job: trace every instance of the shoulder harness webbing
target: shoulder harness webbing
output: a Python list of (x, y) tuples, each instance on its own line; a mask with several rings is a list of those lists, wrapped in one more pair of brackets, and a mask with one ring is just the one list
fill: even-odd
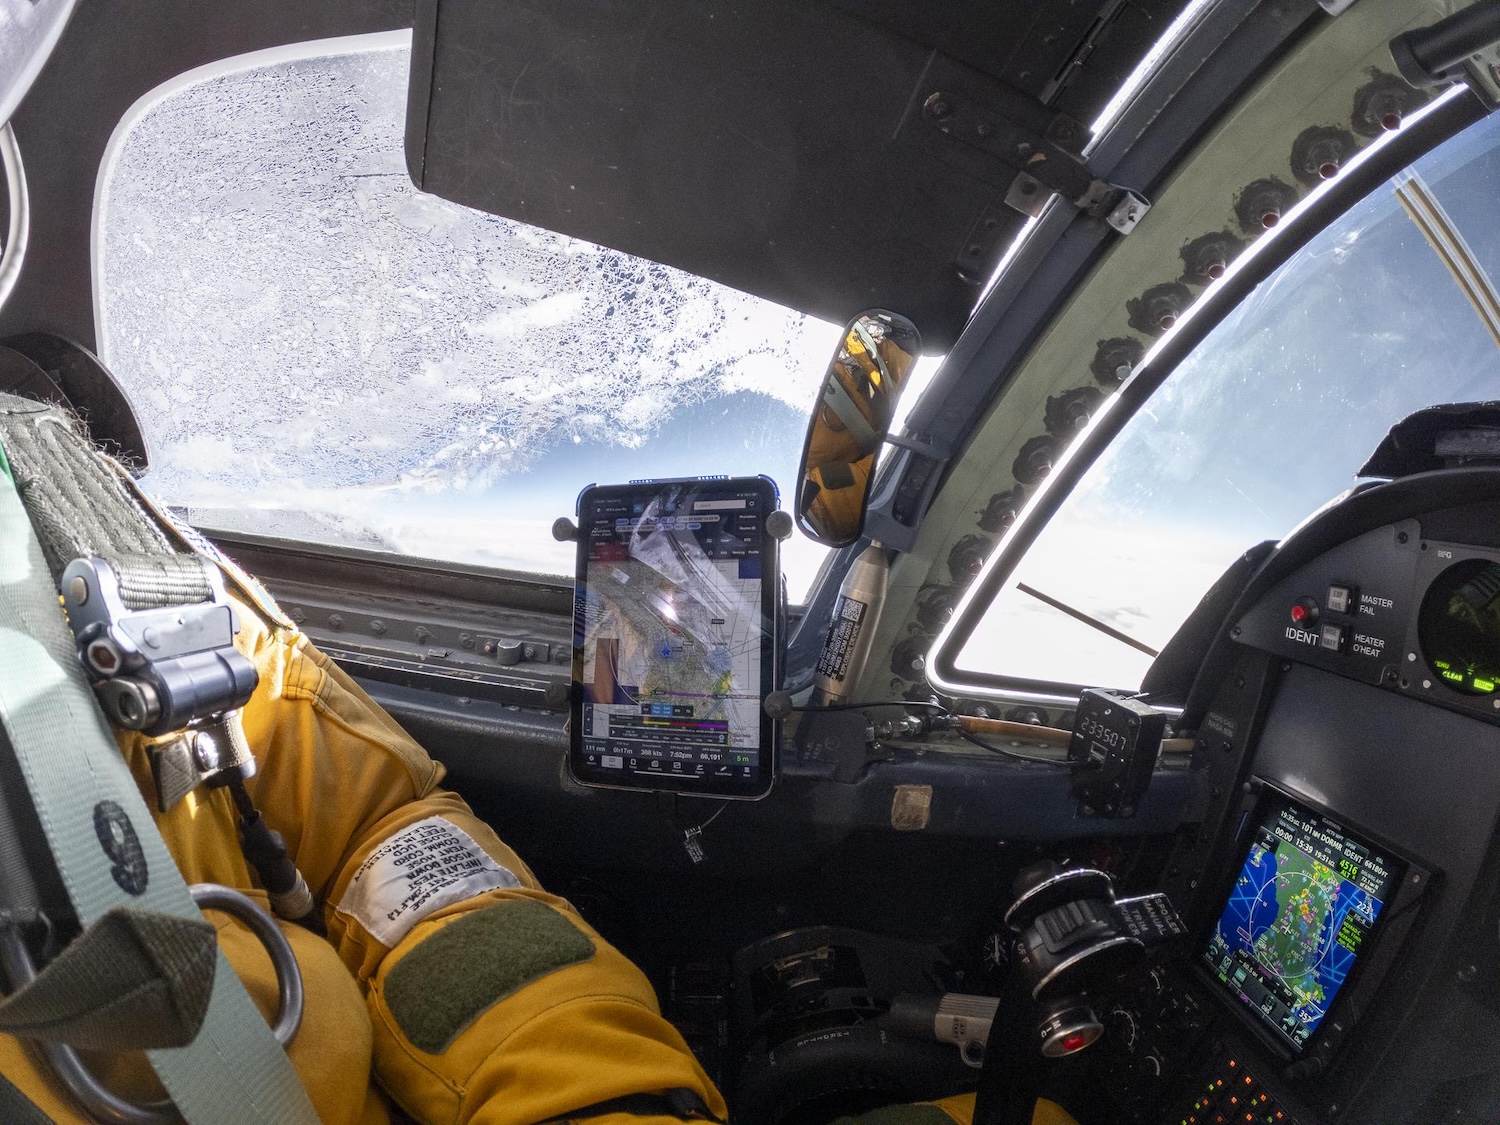
[[(53, 860), (80, 924), (87, 927), (115, 906), (133, 907), (195, 919), (201, 917), (143, 801), (82, 673), (76, 645), (59, 610), (55, 568), (74, 557), (107, 558), (120, 576), (120, 598), (139, 610), (212, 595), (200, 561), (150, 533), (150, 521), (115, 518), (134, 503), (116, 474), (86, 443), (65, 413), (11, 396), (0, 396), (0, 434), (17, 488), (0, 478), (0, 715)], [(198, 1036), (186, 1047), (148, 1051), (148, 1056), (181, 1115), (192, 1123), (316, 1122), (316, 1114), (290, 1063), (224, 957), (219, 952), (209, 1008)]]

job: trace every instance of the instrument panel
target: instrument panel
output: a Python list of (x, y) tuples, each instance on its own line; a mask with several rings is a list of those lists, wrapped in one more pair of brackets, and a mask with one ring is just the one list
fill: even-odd
[(1369, 489), (1357, 524), (1336, 506), (1310, 521), (1308, 536), (1255, 584), (1225, 625), (1220, 661), (1193, 725), (1203, 796), (1202, 819), (1173, 846), (1162, 885), (1183, 910), (1194, 940), (1112, 1015), (1129, 1033), (1107, 1038), (1098, 1065), (1102, 1082), (1120, 1093), (1115, 1118), (1132, 1122), (1420, 1123), (1500, 1120), (1500, 1062), (1474, 1046), (1500, 1040), (1500, 573), (1500, 524), (1488, 502), (1422, 513), (1413, 480), (1391, 490), (1407, 497), (1385, 520)]
[(1374, 530), (1330, 551), (1282, 581), (1235, 624), (1231, 635), (1242, 644), (1495, 723), (1500, 723), (1500, 551), (1425, 537), (1415, 518)]

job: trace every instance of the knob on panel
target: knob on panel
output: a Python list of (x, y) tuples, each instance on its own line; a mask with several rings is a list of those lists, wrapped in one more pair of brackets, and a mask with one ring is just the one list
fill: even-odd
[(1093, 868), (1064, 868), (1052, 861), (1043, 861), (1023, 869), (1015, 880), (1016, 899), (1005, 915), (1005, 924), (1016, 932), (1022, 931), (1042, 913), (1065, 902), (1095, 898), (1113, 900), (1112, 885), (1108, 875)]
[(1038, 1031), (1041, 1042), (1041, 1053), (1048, 1058), (1061, 1058), (1081, 1051), (1096, 1041), (1103, 1032), (1104, 1028), (1091, 1008), (1085, 1005), (1075, 1005), (1050, 1014), (1039, 1024)]

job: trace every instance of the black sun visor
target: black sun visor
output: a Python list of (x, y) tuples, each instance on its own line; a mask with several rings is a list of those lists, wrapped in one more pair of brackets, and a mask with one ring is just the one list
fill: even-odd
[(1078, 156), (1091, 122), (1181, 5), (1180, 0), (1085, 2), (1014, 0), (846, 0), (842, 2), (691, 0), (418, 0), (406, 145), (409, 170), (418, 188), (463, 204), (683, 269), (834, 323), (867, 306), (895, 309), (914, 319), (931, 353), (947, 350), (965, 323), (1003, 250), (1024, 221), (1053, 191), (1087, 196), (1091, 178)]

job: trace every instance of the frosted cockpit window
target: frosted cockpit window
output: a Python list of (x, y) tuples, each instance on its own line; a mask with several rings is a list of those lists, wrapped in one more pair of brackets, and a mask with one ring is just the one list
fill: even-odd
[[(789, 505), (806, 417), (840, 329), (680, 271), (423, 195), (409, 181), (402, 152), (410, 34), (405, 32), (324, 42), (250, 55), (183, 76), (143, 99), (120, 124), (100, 172), (95, 221), (96, 315), (100, 350), (140, 414), (150, 449), (149, 490), (206, 526), (553, 574), (571, 574), (572, 548), (554, 543), (547, 530), (588, 482), (706, 474), (770, 474)], [(786, 544), (792, 597), (809, 585), (823, 551), (799, 538)]]

